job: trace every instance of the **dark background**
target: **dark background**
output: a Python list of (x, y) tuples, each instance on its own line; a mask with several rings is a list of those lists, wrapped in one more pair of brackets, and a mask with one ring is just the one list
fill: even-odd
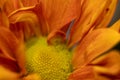
[(120, 19), (120, 0), (118, 0), (118, 3), (117, 8), (115, 12), (114, 16), (110, 24), (111, 25), (119, 19)]

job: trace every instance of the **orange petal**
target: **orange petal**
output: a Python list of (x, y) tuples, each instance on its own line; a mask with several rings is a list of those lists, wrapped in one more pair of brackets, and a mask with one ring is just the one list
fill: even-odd
[(5, 4), (6, 0), (0, 0), (0, 8), (3, 8), (4, 4)]
[[(71, 30), (71, 31), (68, 44), (69, 47), (72, 47), (73, 45), (81, 40), (82, 40), (83, 37), (90, 31), (95, 28), (99, 26), (102, 27), (107, 27), (108, 23), (110, 20), (115, 9), (116, 5), (115, 5), (117, 2), (117, 0), (98, 0), (100, 1), (92, 0), (88, 0), (84, 2), (83, 5), (81, 13), (81, 15), (77, 21), (76, 21)], [(112, 9), (111, 7), (109, 11), (105, 11), (111, 6), (112, 4)]]
[(120, 72), (120, 52), (115, 50), (111, 50), (113, 51), (110, 51), (101, 56), (97, 58), (93, 61), (91, 63), (93, 66), (95, 73), (96, 71), (97, 76), (102, 76), (101, 74), (105, 75), (104, 76), (105, 77), (106, 76), (107, 77), (108, 75), (111, 80), (113, 78), (114, 79), (118, 78), (116, 77), (119, 76)]
[(16, 61), (11, 59), (4, 55), (2, 54), (4, 53), (0, 52), (0, 65), (10, 70), (11, 71), (16, 72), (20, 72), (20, 69)]
[(18, 77), (19, 79), (19, 75), (16, 73), (10, 71), (1, 66), (0, 67), (0, 72), (1, 70), (0, 75), (0, 80), (19, 80)]
[(54, 45), (65, 42), (66, 36), (67, 35), (63, 32), (59, 30), (55, 30), (49, 34), (47, 38), (48, 45), (49, 44), (53, 44)]
[(22, 79), (23, 80), (41, 80), (41, 79), (38, 74), (31, 74), (27, 76)]
[[(80, 9), (80, 4), (81, 0), (49, 0), (51, 1), (47, 0), (40, 0), (40, 4), (38, 5), (41, 5), (43, 14), (50, 28), (49, 30), (51, 31), (55, 29), (60, 29), (64, 27), (65, 25), (69, 23), (77, 17)], [(40, 14), (39, 10), (38, 12), (37, 10), (38, 14)]]
[(70, 74), (69, 79), (67, 80), (95, 80), (95, 76), (93, 71), (93, 67), (91, 66), (86, 66), (88, 67), (84, 66), (84, 67), (78, 69), (72, 72), (74, 73)]
[[(26, 38), (32, 37), (30, 36), (34, 34), (33, 33), (38, 36), (40, 36), (41, 35), (40, 26), (37, 16), (33, 11), (32, 13), (32, 8), (34, 7), (27, 7), (25, 8), (21, 8), (15, 11), (9, 15), (9, 20), (11, 24), (13, 24), (17, 25), (14, 27), (17, 27), (20, 31), (21, 29), (23, 33), (25, 37)], [(14, 25), (10, 26), (12, 27)]]
[(111, 29), (99, 29), (95, 30), (88, 34), (81, 42), (77, 47), (73, 56), (73, 60), (72, 63), (73, 61), (73, 65), (76, 69), (79, 65), (80, 66), (84, 64), (87, 64), (103, 53), (107, 51), (116, 45), (120, 40), (120, 34), (117, 32)]
[(39, 1), (40, 0), (21, 0), (22, 3), (24, 7), (27, 7), (36, 5)]
[(16, 60), (14, 59), (15, 57), (13, 53), (15, 53), (15, 49), (17, 45), (18, 47), (17, 43), (18, 45), (18, 41), (15, 37), (8, 29), (1, 27), (0, 30), (0, 45), (1, 43), (0, 48), (1, 52), (6, 56), (13, 60)]
[(8, 16), (12, 11), (13, 11), (22, 7), (21, 1), (19, 0), (6, 0), (3, 5), (3, 8), (2, 8), (5, 12)]
[(8, 19), (6, 15), (3, 11), (4, 10), (0, 9), (0, 26), (9, 27), (9, 23)]
[[(107, 27), (113, 17), (114, 13), (115, 13), (116, 7), (118, 3), (118, 0), (111, 0), (111, 1), (110, 5), (105, 8), (107, 9), (105, 9), (103, 14), (102, 15), (101, 17), (100, 15), (101, 19), (101, 20), (98, 20), (98, 23), (99, 23), (97, 27), (95, 28)], [(99, 22), (100, 21), (100, 24)]]
[(119, 77), (120, 73), (120, 52), (115, 50), (111, 50), (113, 51), (110, 51), (101, 56), (100, 56), (93, 61), (91, 63), (84, 66), (79, 67), (78, 69), (74, 70), (72, 74), (70, 74), (69, 79), (70, 80), (105, 80), (116, 79), (114, 80), (120, 79)]
[(110, 27), (110, 28), (115, 30), (119, 32), (120, 34), (120, 19), (115, 23)]
[(49, 31), (49, 27), (48, 22), (46, 19), (46, 14), (44, 14), (43, 9), (43, 7), (41, 3), (40, 3), (36, 5), (33, 10), (34, 12), (34, 14), (35, 12), (38, 17), (41, 28), (41, 31), (42, 35), (46, 35), (44, 36), (48, 35)]
[(0, 47), (0, 51), (3, 53), (1, 54), (12, 60), (17, 61), (18, 65), (19, 66), (21, 71), (25, 72), (25, 60), (24, 47), (23, 43), (19, 42), (12, 32), (11, 33), (8, 29), (4, 28), (0, 28), (0, 45), (1, 43)]

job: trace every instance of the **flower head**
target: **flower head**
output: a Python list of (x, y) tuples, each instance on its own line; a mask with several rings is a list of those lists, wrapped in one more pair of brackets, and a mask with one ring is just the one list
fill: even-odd
[(0, 79), (6, 79), (4, 76), (11, 75), (7, 79), (18, 79), (27, 80), (31, 79), (38, 80), (91, 80), (96, 80), (120, 79), (120, 53), (119, 45), (120, 39), (120, 19), (115, 24), (108, 28), (107, 28), (110, 21), (113, 15), (118, 1), (116, 0), (98, 0), (100, 1), (92, 0), (35, 0), (3, 0), (3, 2), (0, 1), (0, 59), (0, 69), (4, 72), (3, 77), (0, 73)]

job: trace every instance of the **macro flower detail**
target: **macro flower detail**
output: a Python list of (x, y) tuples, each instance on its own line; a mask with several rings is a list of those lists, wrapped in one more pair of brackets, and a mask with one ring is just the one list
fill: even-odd
[[(32, 40), (33, 42), (29, 41), (31, 42), (28, 42), (28, 48), (26, 53), (27, 61), (27, 68), (30, 73), (32, 72), (36, 72), (40, 73), (40, 75), (43, 79), (44, 80), (52, 80), (57, 79), (62, 80), (66, 80), (66, 79), (71, 72), (72, 68), (70, 67), (72, 66), (70, 62), (71, 62), (71, 57), (72, 55), (70, 51), (68, 51), (68, 50), (65, 46), (64, 44), (61, 44), (53, 46), (51, 45), (52, 46), (48, 46), (46, 42), (46, 38), (42, 38), (38, 39)], [(34, 56), (33, 54), (34, 52)], [(34, 43), (34, 46), (33, 44)]]
[(120, 79), (120, 47), (119, 49), (120, 43), (120, 20), (119, 20), (111, 26), (108, 26), (114, 14), (118, 1), (119, 0), (98, 0), (100, 1), (92, 0), (4, 0), (0, 2), (0, 72), (0, 79), (5, 80), (3, 79), (12, 80), (69, 80), (113, 80)]

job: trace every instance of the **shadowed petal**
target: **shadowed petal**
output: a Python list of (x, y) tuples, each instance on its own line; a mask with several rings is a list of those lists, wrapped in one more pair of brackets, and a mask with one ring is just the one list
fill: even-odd
[(10, 26), (13, 27), (14, 25), (14, 28), (12, 28), (13, 33), (14, 32), (16, 28), (18, 30), (15, 32), (19, 32), (21, 30), (22, 31), (25, 38), (25, 39), (29, 39), (31, 36), (35, 35), (40, 36), (41, 35), (40, 26), (37, 16), (34, 12), (32, 12), (33, 7), (27, 7), (25, 8), (21, 8), (15, 11), (9, 15), (9, 20), (12, 25)]
[(93, 67), (91, 66), (86, 66), (88, 67), (85, 66), (83, 67), (82, 67), (72, 72), (74, 73), (70, 74), (69, 78), (67, 79), (70, 80), (95, 80), (95, 76), (93, 71)]
[(5, 1), (3, 5), (2, 10), (8, 15), (13, 11), (22, 7), (23, 7), (21, 1), (19, 0), (5, 0), (7, 1), (3, 0)]
[(41, 31), (42, 35), (48, 35), (49, 31), (49, 27), (48, 23), (46, 19), (46, 14), (43, 13), (43, 7), (41, 3), (41, 2), (35, 6), (33, 10), (33, 11), (37, 16), (38, 17), (41, 28)]
[(59, 30), (55, 30), (49, 34), (47, 38), (48, 45), (49, 44), (53, 44), (53, 45), (65, 42), (66, 34), (63, 32)]
[(120, 34), (117, 32), (111, 29), (99, 29), (95, 30), (88, 34), (81, 42), (77, 47), (73, 56), (73, 61), (72, 61), (74, 68), (78, 68), (76, 67), (81, 66), (84, 64), (88, 64), (89, 63), (97, 57), (110, 49), (116, 45), (120, 40)]
[(120, 52), (115, 50), (111, 50), (113, 51), (110, 51), (99, 57), (95, 59), (95, 60), (91, 62), (91, 65), (93, 65), (94, 69), (97, 74), (97, 75), (102, 76), (102, 75), (111, 76), (111, 80), (112, 78), (112, 76), (114, 80), (116, 78), (114, 77), (113, 76), (117, 76), (115, 77), (119, 76), (120, 72)]
[(119, 77), (120, 73), (120, 52), (115, 50), (111, 50), (113, 51), (110, 51), (106, 53), (105, 54), (100, 56), (90, 63), (82, 66), (75, 70), (73, 72), (69, 77), (69, 80), (116, 80), (120, 79), (120, 75)]
[(103, 55), (102, 55), (94, 60), (94, 61), (91, 62), (92, 66), (93, 64), (95, 69), (98, 73), (107, 74), (113, 74), (111, 75), (118, 74), (120, 71), (120, 62), (119, 64), (120, 60), (120, 53), (119, 55), (120, 52), (118, 51), (117, 51), (113, 50), (115, 51), (111, 51), (107, 53), (106, 53)]
[(4, 4), (5, 4), (6, 0), (0, 0), (0, 8), (3, 8)]
[[(0, 45), (1, 43), (0, 48), (1, 52), (8, 57), (13, 60), (14, 60), (15, 56), (13, 53), (15, 53), (15, 49), (14, 51), (15, 47), (19, 46), (17, 45), (18, 43), (18, 41), (15, 37), (8, 29), (4, 28), (0, 28)], [(12, 52), (12, 50), (13, 50), (13, 51)]]
[[(54, 30), (55, 29), (60, 29), (66, 31), (67, 31), (67, 30), (69, 26), (68, 24), (77, 17), (80, 11), (79, 12), (80, 6), (80, 2), (82, 1), (78, 0), (80, 1), (76, 0), (56, 0), (58, 1), (54, 0), (52, 1), (46, 0), (42, 0), (38, 1), (35, 1), (37, 2), (33, 3), (37, 5), (29, 6), (31, 9), (32, 10), (28, 9), (29, 10), (25, 9), (27, 10), (24, 9), (27, 7), (23, 8), (24, 11), (31, 11), (35, 13), (37, 16), (39, 20), (39, 22), (41, 29), (41, 33), (45, 35)], [(22, 9), (21, 10), (17, 10), (16, 12), (12, 13), (13, 16), (13, 14), (15, 15), (21, 13)], [(37, 30), (40, 30), (38, 29), (34, 28)], [(38, 4), (35, 3), (39, 2)], [(9, 18), (11, 15), (10, 13)], [(29, 0), (28, 3), (29, 5)], [(37, 32), (39, 31), (34, 31)]]
[(114, 11), (115, 11), (116, 3), (117, 5), (117, 0), (98, 0), (100, 1), (94, 0), (87, 0), (85, 1), (84, 2), (82, 8), (80, 17), (79, 18), (75, 23), (72, 28), (71, 31), (69, 38), (68, 46), (71, 47), (76, 43), (82, 40), (83, 37), (90, 31), (97, 27), (107, 27), (109, 21), (110, 21)]
[[(49, 30), (50, 32), (55, 29), (60, 29), (64, 27), (65, 25), (69, 23), (77, 17), (79, 13), (80, 7), (80, 2), (82, 1), (78, 0), (49, 0), (51, 1), (47, 0), (40, 0), (40, 3), (38, 4), (42, 9), (41, 8), (43, 16), (45, 20), (49, 26)], [(38, 17), (41, 13), (41, 12), (37, 10), (36, 12), (38, 15)], [(42, 26), (45, 27), (47, 26)]]
[(5, 55), (1, 52), (0, 53), (0, 66), (4, 66), (3, 67), (8, 69), (14, 72), (20, 72), (20, 69), (18, 65), (16, 60), (13, 60)]
[(22, 42), (18, 42), (20, 41), (18, 40), (17, 39), (12, 32), (11, 33), (8, 29), (4, 28), (0, 28), (0, 49), (1, 55), (0, 53), (1, 56), (5, 56), (7, 58), (17, 62), (17, 63), (19, 67), (21, 72), (24, 73), (26, 72), (25, 67), (25, 59), (24, 50), (24, 46)]

